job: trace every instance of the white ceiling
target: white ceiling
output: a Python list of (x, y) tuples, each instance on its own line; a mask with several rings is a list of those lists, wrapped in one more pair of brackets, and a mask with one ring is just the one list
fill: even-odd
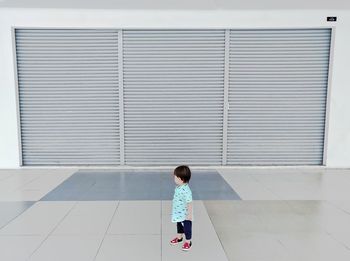
[(47, 0), (0, 0), (0, 8), (10, 7), (11, 8), (54, 8), (107, 9), (118, 9), (122, 10), (129, 9), (135, 10), (140, 9), (145, 10), (149, 9), (150, 10), (255, 10), (278, 9), (340, 9), (350, 9), (350, 0), (98, 0), (94, 1), (90, 0), (57, 0), (53, 1)]

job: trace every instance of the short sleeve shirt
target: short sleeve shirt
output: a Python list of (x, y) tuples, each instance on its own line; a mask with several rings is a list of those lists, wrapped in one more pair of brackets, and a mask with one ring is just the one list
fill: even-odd
[(172, 204), (172, 222), (181, 222), (185, 220), (188, 213), (187, 204), (192, 201), (192, 193), (188, 183), (175, 187), (175, 191)]

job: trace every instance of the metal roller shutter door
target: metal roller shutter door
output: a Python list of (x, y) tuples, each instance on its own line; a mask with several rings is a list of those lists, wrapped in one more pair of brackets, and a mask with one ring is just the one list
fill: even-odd
[(223, 97), (225, 38), (225, 30), (123, 30), (123, 72), (125, 120), (125, 164), (160, 165), (186, 163), (202, 165), (221, 165), (222, 155)]
[(16, 29), (16, 46), (21, 129), (22, 161), (24, 165), (51, 165), (90, 164), (94, 165), (103, 164), (120, 164), (119, 139), (118, 51), (118, 32), (114, 30), (32, 29)]
[(323, 150), (325, 122), (329, 57), (331, 37), (331, 29), (311, 29), (291, 30), (231, 30), (230, 35), (229, 111), (228, 118), (228, 154), (227, 161), (229, 165), (321, 165), (323, 161)]

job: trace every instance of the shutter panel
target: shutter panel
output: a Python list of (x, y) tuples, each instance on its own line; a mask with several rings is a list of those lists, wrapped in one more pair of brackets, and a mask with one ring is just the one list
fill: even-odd
[(118, 69), (118, 36), (116, 30), (35, 29), (36, 30), (16, 29), (16, 40), (18, 77), (23, 165), (29, 165), (112, 164), (119, 164), (119, 136)]
[(231, 30), (230, 35), (229, 109), (228, 120), (228, 165), (322, 165), (323, 151), (329, 58), (331, 35), (331, 29), (312, 29), (291, 30)]
[(125, 156), (126, 164), (156, 165), (177, 164), (220, 165), (222, 152), (223, 100), (225, 30), (123, 30), (124, 107), (125, 111)]

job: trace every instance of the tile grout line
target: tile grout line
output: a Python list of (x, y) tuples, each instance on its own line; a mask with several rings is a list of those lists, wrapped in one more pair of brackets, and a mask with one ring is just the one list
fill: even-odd
[[(159, 234), (157, 233), (109, 233), (106, 235), (117, 236), (147, 236), (149, 235), (154, 236), (159, 236)], [(1, 238), (1, 234), (0, 236)]]
[(31, 260), (30, 259), (40, 248), (44, 243), (52, 234), (56, 229), (63, 221), (71, 212), (75, 207), (78, 203), (78, 201), (77, 200), (69, 210), (62, 218), (57, 224), (49, 233), (39, 245), (30, 255), (27, 259), (27, 260)]
[[(47, 200), (43, 200), (47, 195), (64, 183), (68, 178), (74, 174), (74, 172), (72, 173), (68, 172), (68, 174), (66, 173), (62, 174), (58, 174), (60, 175), (60, 182), (55, 184), (48, 188), (50, 189), (48, 191), (46, 186), (46, 188), (44, 193), (38, 200), (37, 198), (38, 203), (40, 201), (45, 201)], [(62, 177), (63, 175), (63, 179)], [(62, 179), (64, 180), (61, 180)]]
[[(39, 198), (35, 200), (29, 200), (32, 201), (38, 202), (42, 199), (53, 190), (63, 183), (68, 177), (74, 174), (73, 172), (71, 175), (69, 171), (67, 175), (67, 173), (60, 173), (59, 175), (61, 179), (61, 176), (64, 176), (64, 180), (59, 183), (52, 186), (49, 191), (46, 190), (48, 189), (44, 189), (44, 191), (47, 191), (47, 192), (45, 192), (44, 196), (42, 196)], [(47, 175), (48, 174), (43, 173), (41, 174), (39, 174), (39, 176), (29, 181), (21, 186), (18, 187), (11, 191), (11, 192), (15, 192), (20, 191), (23, 189), (25, 190), (25, 187), (30, 184), (34, 182)]]
[[(73, 173), (69, 172), (68, 173), (70, 174), (64, 174), (67, 175), (60, 183), (55, 186), (51, 188), (51, 190), (45, 193), (38, 201), (44, 201), (48, 202), (49, 201), (53, 201), (51, 200), (44, 200), (45, 198), (46, 197), (51, 193), (57, 189), (61, 186), (62, 186), (65, 181), (66, 181), (78, 172), (79, 170), (76, 171), (72, 172)], [(77, 201), (79, 201), (78, 199)]]
[[(340, 245), (342, 245), (345, 249), (350, 251), (350, 247), (342, 241), (337, 239), (334, 235), (325, 228), (322, 227), (322, 230), (324, 234), (329, 236), (332, 240), (336, 242)], [(342, 212), (343, 210), (347, 215), (348, 213), (336, 205), (332, 203), (328, 200), (311, 200), (314, 201), (318, 201), (323, 202), (338, 210)], [(288, 206), (289, 205), (291, 204), (287, 202)], [(308, 200), (302, 200), (305, 201), (310, 201)]]
[[(31, 208), (36, 202), (34, 201), (23, 201), (26, 202), (34, 202), (33, 204), (26, 208), (22, 211), (19, 213), (5, 224), (4, 225), (0, 227), (0, 232), (1, 230), (2, 229), (8, 225), (13, 221), (20, 216), (25, 212)], [(19, 202), (21, 202), (20, 200)]]
[(118, 208), (120, 204), (120, 199), (116, 205), (115, 209), (108, 226), (105, 232), (102, 240), (101, 241), (97, 251), (95, 255), (93, 260), (97, 260), (96, 259), (99, 253), (106, 236), (109, 229), (113, 221), (115, 215), (116, 215)]
[(201, 201), (203, 204), (205, 208), (206, 212), (208, 216), (212, 226), (219, 241), (222, 249), (225, 255), (227, 261), (229, 261), (230, 260), (227, 254), (223, 244), (220, 237), (219, 236), (214, 225), (212, 220), (210, 216), (206, 205), (204, 201)]
[(349, 212), (341, 207), (333, 203), (332, 204), (332, 200), (327, 200), (329, 199), (323, 201), (326, 201), (324, 202), (331, 206), (337, 209), (342, 212), (343, 212), (348, 215), (350, 215), (350, 212)]
[(343, 246), (346, 250), (350, 251), (350, 247), (342, 241), (337, 239), (338, 238), (335, 238), (333, 234), (327, 231), (326, 230), (326, 234), (328, 234), (328, 236), (334, 240), (334, 241)]
[(163, 206), (162, 202), (164, 201), (160, 200), (160, 222), (161, 220), (160, 229), (161, 227), (160, 236), (160, 253), (161, 251), (160, 255), (161, 253), (160, 258), (161, 256), (160, 260), (162, 261), (163, 259), (163, 239), (162, 230), (163, 224), (162, 220), (163, 214), (162, 204)]
[(275, 239), (278, 241), (278, 242), (283, 248), (288, 257), (293, 258), (293, 257), (289, 249), (282, 241), (280, 238)]
[[(321, 229), (324, 234), (329, 236), (335, 241), (342, 245), (343, 245), (350, 250), (345, 244), (340, 241), (339, 241), (335, 238), (333, 238), (332, 234), (327, 231), (327, 228), (325, 228), (323, 222), (321, 222), (318, 224), (322, 227)], [(337, 207), (332, 205), (326, 201), (322, 200), (292, 200), (294, 201), (304, 202), (309, 201), (316, 201), (323, 202), (335, 208), (337, 208)], [(285, 201), (288, 206), (290, 206), (293, 211), (294, 214), (298, 215), (301, 215), (300, 214), (298, 214), (293, 206), (290, 202), (291, 200), (282, 200)], [(303, 217), (304, 215), (305, 214), (301, 214)]]
[(0, 182), (1, 182), (7, 179), (13, 175), (14, 174), (8, 174), (10, 175), (3, 177), (5, 178), (0, 178)]
[(41, 178), (42, 175), (45, 175), (43, 174), (41, 174), (41, 175), (30, 180), (24, 184), (21, 185), (17, 187), (12, 190), (11, 191), (11, 192), (15, 192), (22, 189), (23, 188), (24, 188), (29, 184)]
[(252, 175), (248, 173), (249, 176), (264, 189), (269, 192), (277, 198), (276, 200), (285, 200), (282, 198), (271, 189), (270, 188), (266, 186), (262, 183), (256, 178)]
[[(323, 200), (323, 202), (324, 202), (328, 205), (336, 209), (341, 212), (343, 212), (347, 215), (349, 215), (350, 213), (345, 210), (337, 205), (331, 202), (331, 200)], [(343, 241), (339, 240), (335, 237), (334, 236), (333, 234), (326, 229), (325, 230), (326, 234), (327, 234), (335, 241), (342, 245), (348, 250), (350, 250), (350, 246), (349, 246), (345, 243)]]
[(242, 198), (240, 194), (229, 181), (225, 176), (226, 175), (219, 171), (220, 170), (215, 169), (215, 170), (217, 173), (221, 178), (233, 192), (238, 198), (228, 199), (230, 200), (234, 200), (241, 201), (246, 200)]

